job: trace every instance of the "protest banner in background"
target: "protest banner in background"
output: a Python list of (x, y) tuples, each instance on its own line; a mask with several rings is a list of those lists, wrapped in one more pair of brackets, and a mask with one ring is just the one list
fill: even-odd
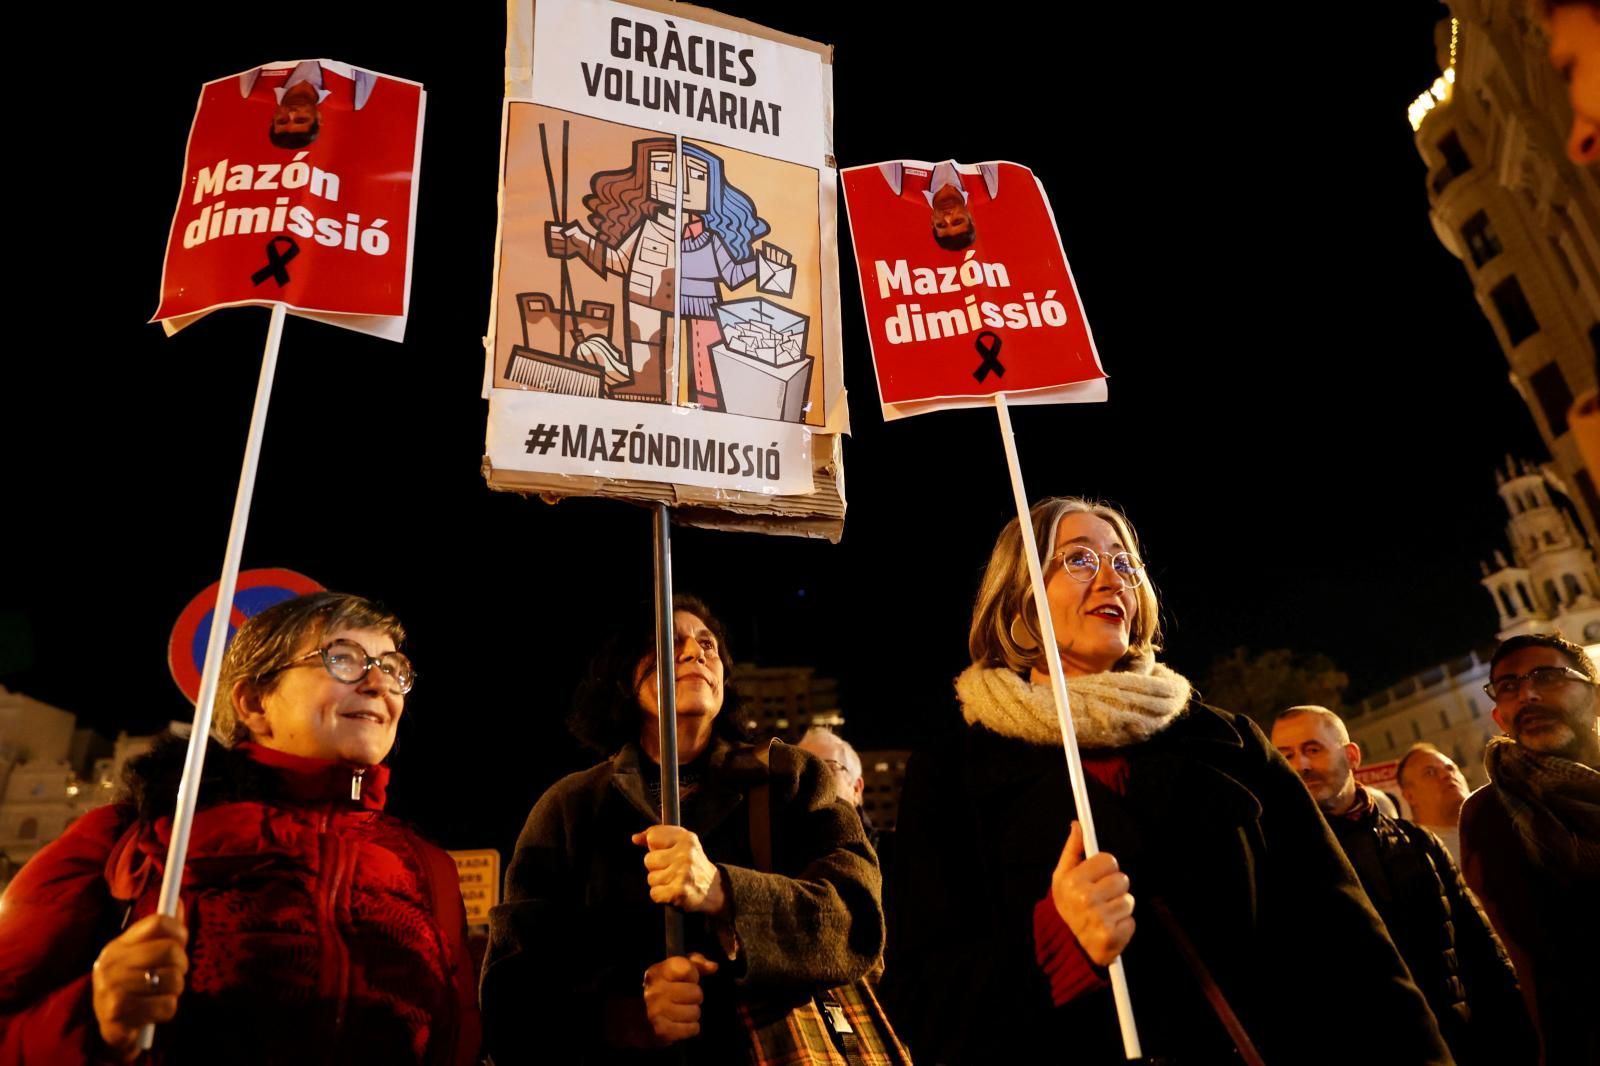
[(454, 850), (449, 852), (456, 865), (468, 926), (487, 928), (490, 923), (490, 913), (499, 901), (501, 879), (499, 851), (492, 849)]
[(555, 496), (597, 495), (671, 504), (680, 522), (838, 538), (844, 509), (838, 435), (847, 430), (837, 293), (836, 178), (831, 154), (831, 49), (700, 8), (678, 4), (511, 0), (496, 276), (486, 347), (485, 390), (490, 403), (484, 474), (493, 488)]
[(1413, 817), (1408, 804), (1404, 800), (1398, 779), (1399, 760), (1389, 760), (1356, 767), (1352, 773), (1359, 784), (1385, 793), (1396, 803), (1402, 817), (1409, 819)]
[(405, 329), (425, 93), (419, 84), (324, 59), (269, 64), (204, 84), (188, 140), (181, 190), (166, 249), (159, 306), (153, 318), (173, 333), (215, 309), (227, 306), (285, 304), (291, 313), (399, 341)]
[(1003, 391), (1013, 404), (1103, 401), (1107, 397), (1102, 370), (1044, 189), (1027, 167), (1004, 162), (969, 165), (905, 160), (844, 169), (842, 179), (883, 412), (887, 420), (935, 410), (993, 405), (993, 395)]

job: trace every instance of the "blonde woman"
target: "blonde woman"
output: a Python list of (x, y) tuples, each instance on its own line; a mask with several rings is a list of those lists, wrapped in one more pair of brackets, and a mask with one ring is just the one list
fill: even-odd
[[(1113, 507), (1073, 498), (1050, 498), (1031, 509), (1101, 852), (1086, 861), (1017, 522), (1013, 519), (995, 543), (972, 616), (969, 665), (955, 685), (966, 726), (946, 742), (913, 758), (901, 804), (884, 991), (917, 1061), (959, 1064), (1026, 1061), (1121, 1062), (1123, 1053), (1105, 967), (1123, 956), (1145, 1054), (1172, 1063), (1248, 1062), (1251, 1046), (1266, 1063), (1299, 1066), (1347, 1061), (1345, 1043), (1305, 1039), (1307, 1015), (1345, 996), (1383, 1043), (1372, 1060), (1416, 1065), (1450, 1063), (1429, 1010), (1306, 791), (1252, 721), (1200, 704), (1187, 680), (1160, 662), (1159, 604), (1131, 524)], [(1258, 579), (1245, 546), (1222, 564), (1238, 570), (1242, 596)]]

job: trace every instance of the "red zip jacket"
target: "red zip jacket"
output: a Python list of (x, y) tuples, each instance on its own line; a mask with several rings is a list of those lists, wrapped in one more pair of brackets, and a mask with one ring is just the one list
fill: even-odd
[[(464, 911), (454, 865), (447, 855), (383, 810), (388, 768), (361, 769), (242, 744), (232, 751), (212, 748), (182, 885), (189, 934), (189, 971), (175, 1020), (158, 1028), (152, 1063), (411, 1063), (446, 1066), (477, 1062), (480, 1029)], [(92, 810), (25, 865), (0, 900), (0, 1065), (99, 1062), (105, 1053), (92, 1010), (90, 969), (100, 950), (121, 928), (155, 911), (171, 827), (170, 815), (142, 820), (131, 803)]]

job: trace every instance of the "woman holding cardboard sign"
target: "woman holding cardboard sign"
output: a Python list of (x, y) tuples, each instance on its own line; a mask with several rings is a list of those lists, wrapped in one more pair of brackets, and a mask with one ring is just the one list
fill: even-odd
[[(744, 740), (727, 704), (727, 643), (722, 625), (699, 601), (679, 595), (673, 602), (682, 826), (662, 826), (655, 656), (649, 618), (597, 657), (571, 723), (580, 740), (615, 753), (608, 761), (559, 781), (534, 805), (507, 872), (506, 902), (494, 909), (482, 987), (488, 1049), (497, 1063), (679, 1063), (830, 1062), (830, 1016), (817, 993), (859, 980), (879, 957), (883, 930), (877, 862), (854, 810), (837, 799), (827, 768), (807, 752), (776, 742), (757, 751)], [(663, 959), (663, 912), (670, 905), (685, 912), (687, 954)], [(877, 1028), (851, 1004), (841, 1005), (864, 1048)]]
[(995, 544), (973, 612), (969, 641), (972, 664), (956, 682), (966, 727), (946, 743), (912, 759), (899, 814), (884, 993), (918, 1060), (951, 1064), (1041, 1061), (1042, 1049), (1060, 1048), (1060, 1061), (1121, 1062), (1123, 1050), (1104, 967), (1124, 957), (1143, 1052), (1173, 1063), (1236, 1061), (1303, 1065), (1349, 1061), (1348, 1044), (1304, 1040), (1308, 1005), (1357, 994), (1363, 1023), (1384, 1036), (1386, 1062), (1441, 1065), (1450, 1061), (1429, 1011), (1306, 791), (1253, 722), (1200, 704), (1185, 679), (1157, 661), (1159, 605), (1131, 525), (1117, 509), (1079, 499), (1052, 497), (1031, 510), (1101, 851), (1085, 859), (1018, 526), (1013, 519)]
[(394, 615), (359, 597), (319, 591), (274, 605), (245, 622), (225, 652), (213, 731), (224, 746), (209, 751), (184, 874), (180, 919), (154, 914), (186, 744), (165, 742), (129, 768), (130, 801), (92, 810), (26, 865), (0, 901), (0, 1062), (134, 1062), (141, 1026), (158, 1022), (155, 1052), (161, 1063), (278, 1063), (367, 1062), (465, 1065), (477, 1061), (480, 1031), (459, 881), (451, 858), (383, 809), (390, 747), (416, 674), (398, 647), (405, 634)]

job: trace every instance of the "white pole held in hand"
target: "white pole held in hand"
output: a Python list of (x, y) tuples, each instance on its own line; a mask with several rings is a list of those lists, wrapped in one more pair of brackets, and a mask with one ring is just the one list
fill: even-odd
[[(197, 799), (238, 575), (274, 375), (287, 305), (278, 302), (273, 307), (222, 570), (183, 775), (177, 794), (177, 804), (158, 905), (159, 914), (176, 917), (183, 871)], [(146, 1024), (140, 1032), (139, 1048), (148, 1051), (154, 1040), (154, 1024)]]
[[(1022, 537), (1022, 549), (1028, 565), (1040, 631), (1060, 726), (1074, 800), (1083, 835), (1085, 859), (1100, 852), (1085, 785), (1084, 773), (1069, 708), (1065, 678), (1048, 603), (1041, 559), (1021, 474), (1007, 402), (1002, 392), (994, 396)], [(1111, 961), (1108, 969), (1126, 1057), (1131, 1060), (1142, 1056), (1121, 955)]]

